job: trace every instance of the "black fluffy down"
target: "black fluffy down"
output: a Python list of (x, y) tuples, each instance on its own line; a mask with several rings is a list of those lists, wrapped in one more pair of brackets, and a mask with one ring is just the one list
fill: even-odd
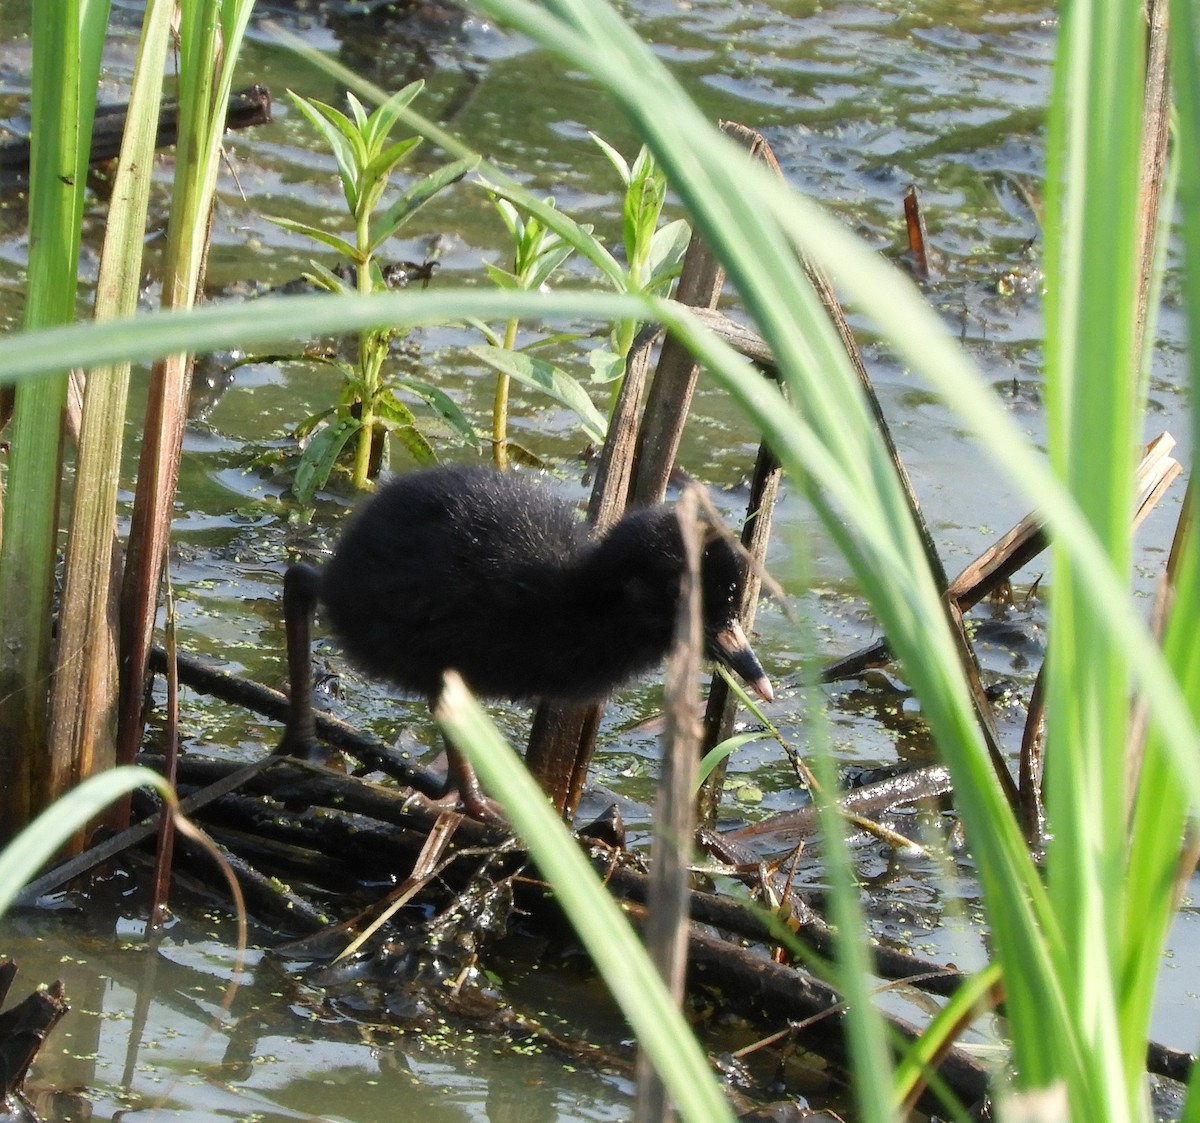
[[(352, 519), (320, 577), (319, 594), (327, 621), (352, 662), (371, 675), (414, 694), (436, 697), (446, 670), (455, 669), (478, 695), (509, 699), (599, 700), (620, 684), (657, 664), (669, 650), (684, 563), (682, 536), (674, 512), (661, 506), (630, 512), (602, 538), (593, 538), (570, 504), (521, 477), (481, 467), (445, 466), (400, 476), (384, 484)], [(706, 549), (702, 563), (704, 618), (709, 639), (734, 620), (740, 563), (730, 544), (718, 539)]]

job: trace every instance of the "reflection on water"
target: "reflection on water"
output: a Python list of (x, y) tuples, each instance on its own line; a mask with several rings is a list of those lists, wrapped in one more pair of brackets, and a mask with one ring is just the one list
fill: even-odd
[(44, 916), (9, 919), (5, 925), (5, 953), (18, 959), (24, 989), (39, 979), (63, 978), (72, 1008), (41, 1053), (29, 1085), (46, 1120), (122, 1119), (345, 1120), (485, 1120), (495, 1123), (616, 1120), (627, 1117), (625, 1080), (595, 1075), (541, 1047), (499, 1035), (474, 1035), (429, 1020), (410, 1028), (335, 1015), (323, 1002), (319, 991), (306, 989), (263, 952), (247, 953), (230, 1006), (223, 1008), (228, 982), (235, 977), (234, 928), (226, 919), (189, 913), (149, 947), (138, 924), (125, 921), (118, 941), (100, 918), (108, 910), (93, 905), (91, 921), (75, 915), (49, 926)]

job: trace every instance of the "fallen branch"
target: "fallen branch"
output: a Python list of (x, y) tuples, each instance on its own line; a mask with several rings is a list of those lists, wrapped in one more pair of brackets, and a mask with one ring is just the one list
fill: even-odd
[[(118, 156), (124, 131), (128, 108), (124, 105), (98, 107), (96, 111), (88, 163), (93, 166)], [(237, 130), (271, 122), (271, 99), (269, 91), (263, 85), (253, 85), (230, 95), (226, 124), (226, 129)], [(31, 144), (30, 139), (21, 137), (0, 141), (0, 190), (20, 189), (28, 185)], [(163, 103), (160, 113), (155, 146), (160, 149), (174, 145), (177, 139), (179, 110), (178, 103), (172, 100)]]

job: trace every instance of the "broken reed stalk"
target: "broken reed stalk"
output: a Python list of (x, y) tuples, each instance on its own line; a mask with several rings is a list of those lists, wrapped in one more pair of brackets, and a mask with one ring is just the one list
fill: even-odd
[[(35, 1119), (24, 1098), (24, 1082), (28, 1072), (52, 1030), (70, 1009), (62, 980), (57, 980), (48, 986), (39, 986), (23, 999), (0, 1013), (0, 1101), (4, 1106), (5, 1119)], [(14, 962), (7, 960), (0, 964), (0, 1006), (6, 1001), (18, 969)]]
[(913, 274), (919, 283), (928, 284), (930, 276), (925, 225), (917, 191), (915, 185), (909, 187), (905, 194), (903, 202), (909, 253)]
[[(801, 262), (837, 331), (858, 378), (879, 433), (907, 499), (911, 516), (923, 546), (927, 562), (940, 590), (947, 590), (947, 577), (905, 467), (892, 438), (860, 350), (829, 281), (810, 260)], [(996, 775), (1010, 802), (1015, 806), (1018, 797), (1001, 748), (991, 708), (983, 688), (979, 668), (959, 614), (947, 600), (946, 616), (956, 638), (964, 674), (970, 687), (978, 722)], [(701, 318), (732, 345), (768, 371), (774, 371), (773, 359), (765, 343), (744, 329), (730, 329), (718, 312), (701, 313)], [(733, 707), (721, 697), (725, 690), (723, 683), (714, 684), (710, 697), (704, 752), (730, 735), (733, 719)], [(722, 127), (746, 144), (778, 171), (778, 165), (767, 143), (751, 129), (725, 122)], [(701, 802), (701, 820), (707, 822), (713, 819), (724, 774), (724, 761), (709, 778)], [(769, 521), (770, 509), (765, 503), (751, 504), (751, 516)], [(753, 602), (743, 599), (751, 620), (742, 619), (747, 630), (752, 625)]]
[(1147, 44), (1145, 87), (1142, 126), (1142, 152), (1139, 164), (1141, 178), (1138, 241), (1139, 267), (1136, 328), (1131, 358), (1131, 370), (1144, 370), (1145, 329), (1150, 305), (1159, 218), (1168, 154), (1172, 98), (1168, 59), (1169, 3), (1165, 0), (1146, 0)]
[(995, 775), (1011, 806), (1016, 807), (1018, 800), (1017, 790), (1008, 771), (1005, 755), (1000, 743), (993, 713), (982, 683), (979, 665), (964, 627), (961, 612), (947, 595), (948, 583), (947, 575), (906, 468), (900, 456), (868, 372), (860, 349), (829, 280), (815, 264), (805, 260), (805, 271), (833, 322), (853, 367), (880, 436), (906, 499), (913, 525), (921, 542), (927, 565), (942, 598), (948, 622), (955, 640), (964, 677), (969, 687), (979, 728), (985, 742)]
[[(626, 380), (634, 385), (623, 387), (601, 455), (600, 469), (589, 507), (589, 520), (600, 529), (619, 518), (627, 505), (647, 505), (663, 501), (700, 369), (691, 354), (669, 337), (664, 342), (639, 425), (637, 417), (656, 328), (646, 328), (630, 357)], [(602, 706), (575, 707), (543, 704), (536, 711), (525, 760), (554, 803), (568, 820), (574, 815), (594, 751)], [(674, 299), (703, 312), (715, 309), (724, 279), (723, 269), (699, 239), (693, 235), (684, 259)], [(744, 540), (754, 557), (745, 581), (740, 617), (744, 628), (751, 628), (759, 589), (756, 567), (763, 561), (778, 478), (778, 464), (774, 464), (775, 483), (759, 485), (752, 496)], [(773, 164), (774, 158), (761, 135), (736, 123), (722, 122), (722, 129)], [(711, 720), (732, 722), (733, 704), (728, 701), (723, 682), (715, 675), (710, 690), (710, 709), (722, 716)], [(756, 480), (774, 459), (760, 451)]]
[[(569, 704), (542, 701), (536, 709), (525, 754), (526, 766), (547, 794), (556, 810), (569, 821), (573, 818), (581, 797), (603, 709), (603, 703)], [(625, 373), (601, 454), (588, 511), (588, 522), (600, 532), (619, 520), (628, 503), (638, 411), (649, 367), (652, 346), (659, 332), (655, 326), (641, 330), (628, 354)]]
[[(185, 19), (181, 25), (180, 105), (188, 110), (188, 118), (180, 120), (163, 277), (163, 309), (190, 309), (202, 297), (222, 140), (230, 97), (233, 71), (253, 5), (247, 0), (233, 0), (225, 6), (220, 28), (215, 21)], [(121, 676), (116, 754), (119, 764), (135, 759), (142, 733), (141, 709), (178, 476), (193, 360), (189, 354), (173, 354), (155, 364), (145, 422), (120, 610)]]
[[(120, 556), (114, 527), (131, 369), (127, 361), (92, 371), (83, 388), (77, 430), (76, 485), (73, 489), (58, 622), (58, 645), (50, 693), (47, 743), (48, 797), (55, 798), (91, 775), (112, 767), (115, 759), (114, 732), (118, 687), (116, 619)], [(108, 211), (94, 301), (94, 318), (99, 322), (133, 317), (141, 288), (155, 136), (171, 33), (171, 13), (167, 5), (149, 5), (139, 44), (128, 113)], [(72, 372), (70, 400), (83, 374)], [(80, 832), (74, 849), (81, 848), (84, 832)]]
[[(699, 764), (700, 729), (696, 717), (700, 702), (698, 685), (703, 651), (703, 637), (699, 571), (703, 532), (697, 487), (687, 487), (676, 508), (686, 561), (665, 685), (666, 725), (662, 738), (662, 761), (655, 806), (647, 916), (644, 933), (648, 952), (676, 1004), (682, 1004), (687, 960), (688, 892), (695, 820), (693, 795)], [(634, 1123), (669, 1123), (674, 1117), (663, 1082), (643, 1049), (639, 1048)]]
[[(649, 504), (663, 499), (694, 391), (699, 367), (687, 351), (670, 339), (666, 340), (648, 400), (639, 443), (634, 490), (635, 500)], [(747, 554), (738, 617), (747, 634), (752, 630), (761, 588), (761, 577), (781, 475), (780, 463), (764, 441), (757, 454), (740, 542)], [(694, 236), (687, 252), (675, 299), (702, 313), (715, 314), (724, 281), (724, 270), (701, 240)], [(738, 704), (721, 677), (713, 674), (709, 684), (700, 752), (702, 756), (731, 735)], [(721, 121), (721, 130), (748, 150), (749, 154), (782, 175), (772, 150), (762, 134), (737, 122)], [(715, 822), (728, 763), (723, 760), (706, 779), (697, 797), (697, 819), (704, 826)]]

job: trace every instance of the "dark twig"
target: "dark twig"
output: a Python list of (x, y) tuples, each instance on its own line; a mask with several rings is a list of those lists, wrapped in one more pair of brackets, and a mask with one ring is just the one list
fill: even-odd
[[(89, 161), (93, 165), (115, 158), (119, 153), (127, 115), (127, 105), (99, 107), (96, 112)], [(264, 86), (254, 85), (230, 95), (225, 128), (237, 130), (271, 122), (271, 100), (269, 91)], [(0, 190), (10, 190), (26, 186), (29, 178), (30, 140), (25, 137), (0, 141)], [(176, 101), (166, 101), (160, 110), (156, 149), (172, 146), (177, 140), (179, 107)]]
[[(384, 742), (331, 715), (316, 713), (315, 718), (316, 732), (321, 739), (372, 768), (391, 776), (407, 786), (432, 798), (440, 796), (444, 783), (444, 778), (427, 769), (406, 760)], [(178, 657), (180, 682), (211, 696), (251, 710), (273, 720), (285, 722), (288, 714), (288, 699), (285, 693), (221, 670), (193, 654), (180, 650)], [(155, 646), (151, 651), (150, 667), (161, 674), (166, 668), (166, 655), (162, 648)]]
[[(738, 616), (743, 629), (748, 633), (752, 630), (761, 593), (765, 561), (782, 474), (782, 465), (766, 441), (759, 446), (752, 478), (746, 516), (742, 526), (741, 543), (746, 556)], [(704, 717), (704, 730), (700, 750), (702, 757), (732, 734), (739, 704), (719, 672), (711, 677)], [(728, 763), (726, 757), (710, 772), (697, 797), (697, 820), (702, 825), (711, 827), (716, 821)], [(744, 146), (753, 158), (762, 162), (782, 180), (782, 172), (770, 146), (761, 133), (735, 122), (725, 121), (720, 125), (723, 131)], [(712, 287), (687, 291), (682, 276), (677, 297), (698, 305), (701, 311), (715, 308), (724, 275), (714, 263), (712, 275), (703, 277)], [(780, 381), (773, 366), (763, 368), (764, 376)], [(689, 401), (695, 378), (694, 369), (687, 390)]]

